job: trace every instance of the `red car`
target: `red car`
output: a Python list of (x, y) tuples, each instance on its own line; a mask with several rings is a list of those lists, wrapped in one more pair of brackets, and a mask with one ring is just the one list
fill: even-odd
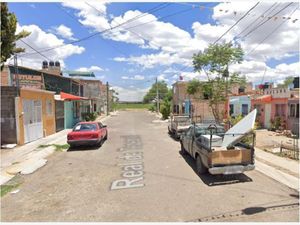
[(71, 147), (85, 145), (96, 145), (100, 146), (103, 142), (108, 137), (107, 126), (99, 122), (78, 122), (74, 127), (72, 131), (73, 132), (68, 133), (67, 138), (67, 142), (70, 146)]

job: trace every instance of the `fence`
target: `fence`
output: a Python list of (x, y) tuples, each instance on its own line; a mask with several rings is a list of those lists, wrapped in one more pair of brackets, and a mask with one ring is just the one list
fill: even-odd
[(299, 160), (299, 137), (298, 135), (294, 135), (292, 136), (293, 140), (293, 145), (283, 144), (281, 140), (280, 149), (280, 154), (284, 154), (294, 159)]

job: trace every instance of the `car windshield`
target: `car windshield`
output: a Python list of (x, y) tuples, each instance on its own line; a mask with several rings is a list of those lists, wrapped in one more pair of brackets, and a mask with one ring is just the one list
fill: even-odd
[(75, 131), (95, 131), (97, 129), (96, 124), (79, 124), (75, 126), (73, 130), (73, 131), (77, 132)]

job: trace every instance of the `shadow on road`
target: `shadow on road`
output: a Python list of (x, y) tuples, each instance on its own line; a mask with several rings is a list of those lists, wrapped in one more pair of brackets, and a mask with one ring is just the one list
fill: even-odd
[(93, 150), (97, 150), (101, 148), (105, 142), (105, 140), (100, 146), (98, 145), (87, 145), (83, 146), (69, 147), (69, 150), (68, 148), (67, 152), (72, 151), (86, 151)]
[(225, 185), (237, 183), (252, 182), (252, 179), (246, 175), (244, 174), (223, 175), (212, 175), (208, 173), (206, 174), (201, 175), (197, 174), (196, 169), (195, 161), (189, 154), (185, 154), (183, 155), (180, 150), (179, 153), (188, 164), (194, 171), (205, 184), (209, 186)]

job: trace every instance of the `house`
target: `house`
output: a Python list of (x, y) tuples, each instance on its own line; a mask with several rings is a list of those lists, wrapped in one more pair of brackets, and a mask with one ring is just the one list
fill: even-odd
[(14, 143), (23, 144), (51, 134), (65, 128), (65, 119), (69, 121), (62, 112), (68, 111), (72, 116), (77, 116), (77, 121), (81, 120), (80, 103), (88, 100), (82, 99), (73, 103), (71, 107), (65, 107), (64, 103), (59, 102), (54, 100), (54, 95), (63, 92), (79, 96), (81, 88), (78, 82), (70, 78), (63, 77), (56, 67), (54, 73), (51, 69), (46, 70), (44, 67), (42, 71), (20, 66), (16, 67), (12, 66), (5, 66), (1, 76), (1, 133), (9, 133), (9, 135), (3, 135), (0, 143)]
[(229, 96), (229, 116), (234, 117), (236, 117), (240, 115), (244, 116), (248, 114), (250, 112), (251, 106), (251, 100), (250, 95), (240, 95), (236, 96)]
[[(77, 96), (70, 94), (62, 92), (59, 93), (61, 94), (55, 95), (56, 105), (59, 110), (56, 111), (56, 119), (57, 119), (60, 124), (60, 129), (68, 129), (73, 128), (75, 124), (82, 120), (80, 113), (82, 112), (80, 108), (81, 103), (90, 101), (90, 99), (79, 96)], [(61, 119), (62, 117), (63, 119), (62, 121)], [(61, 120), (61, 122), (59, 122), (59, 120)]]
[[(209, 101), (207, 98), (207, 96), (203, 96), (203, 93), (200, 92), (193, 95), (188, 95), (187, 90), (188, 82), (181, 81), (177, 81), (177, 82), (173, 84), (173, 88), (172, 109), (172, 113), (175, 115), (183, 115), (190, 116), (194, 122), (206, 121), (209, 120), (209, 121), (214, 120), (214, 116), (211, 108), (209, 105)], [(219, 114), (220, 118), (223, 118), (225, 108), (225, 104), (220, 104), (218, 107), (220, 115)]]
[(52, 134), (56, 132), (55, 114), (54, 93), (40, 89), (21, 87), (20, 88), (9, 86), (1, 86), (1, 144), (17, 143), (21, 145)]
[(81, 84), (82, 90), (81, 96), (91, 99), (90, 105), (86, 105), (82, 107), (85, 112), (91, 113), (89, 112), (94, 112), (100, 115), (104, 110), (105, 102), (105, 99), (106, 85), (104, 89), (101, 87), (104, 86), (100, 80), (96, 79), (94, 73), (92, 72), (70, 71), (65, 71), (64, 73), (68, 76), (73, 78), (75, 80)]
[[(205, 95), (200, 89), (198, 93), (192, 95), (188, 95), (187, 90), (188, 82), (178, 81), (173, 84), (173, 89), (172, 110), (173, 114), (178, 115), (187, 115), (192, 117), (193, 121), (199, 122), (202, 121), (210, 121), (216, 119), (210, 105), (209, 104), (208, 96)], [(236, 113), (239, 113), (239, 110), (243, 110), (248, 113), (250, 109), (251, 103), (246, 94), (246, 97), (232, 97), (232, 101), (235, 103), (231, 105), (236, 107)], [(240, 95), (252, 92), (252, 83), (248, 83), (243, 86), (236, 84), (232, 85), (228, 93), (230, 95)], [(219, 118), (227, 117), (229, 110), (229, 106), (227, 101), (218, 105)]]
[(290, 90), (289, 88), (270, 88), (264, 89), (262, 94), (253, 96), (251, 103), (251, 107), (258, 110), (257, 118), (257, 122), (259, 122), (260, 126), (264, 128), (271, 128), (275, 120), (280, 120), (281, 126), (284, 130), (289, 128), (288, 123), (288, 105), (289, 99), (298, 91), (294, 89)]
[(1, 134), (8, 133), (10, 135), (2, 135), (1, 143), (14, 143), (23, 144), (51, 134), (55, 133), (56, 129), (55, 116), (54, 92), (44, 90), (43, 74), (39, 71), (24, 67), (20, 67), (16, 68), (12, 66), (5, 66), (2, 74), (1, 72), (1, 113), (2, 111), (1, 120)]

